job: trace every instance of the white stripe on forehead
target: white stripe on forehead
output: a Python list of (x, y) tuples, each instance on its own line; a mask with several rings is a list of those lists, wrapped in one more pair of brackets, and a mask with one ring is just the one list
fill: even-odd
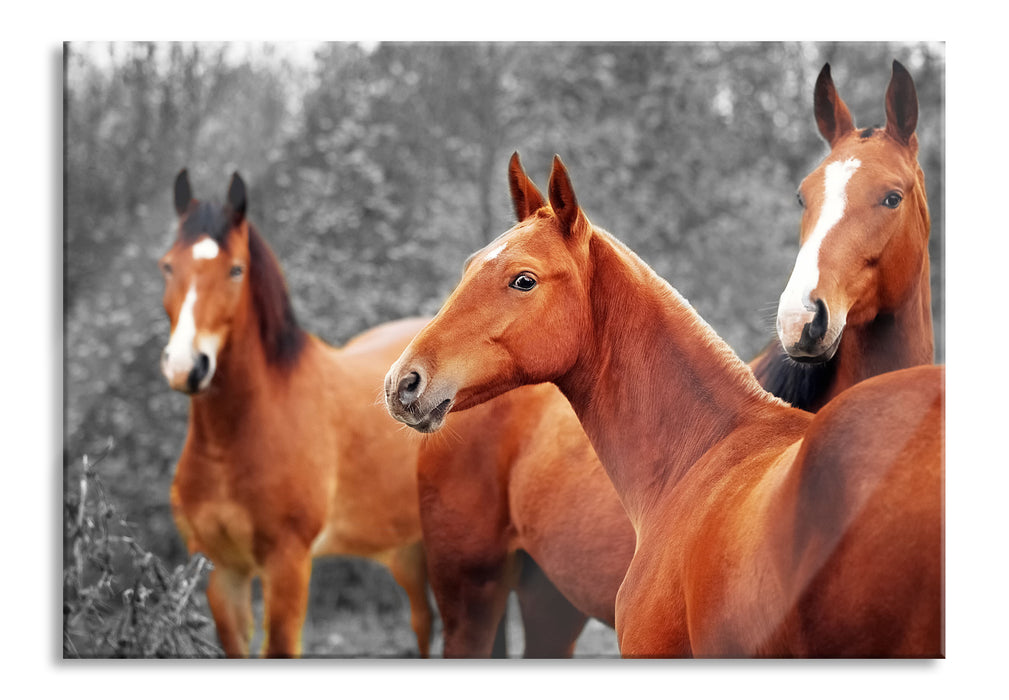
[(819, 217), (809, 237), (798, 253), (791, 277), (781, 297), (782, 305), (787, 299), (797, 304), (801, 303), (809, 309), (812, 305), (809, 295), (819, 282), (818, 260), (820, 248), (827, 235), (843, 217), (846, 205), (846, 186), (861, 164), (858, 159), (849, 158), (843, 161), (836, 161), (826, 166), (824, 176), (824, 198)]
[(508, 243), (503, 243), (498, 246), (489, 252), (484, 258), (485, 262), (495, 259), (506, 247)]
[(192, 253), (194, 260), (205, 259), (215, 259), (219, 252), (219, 246), (210, 236), (205, 236), (191, 247)]

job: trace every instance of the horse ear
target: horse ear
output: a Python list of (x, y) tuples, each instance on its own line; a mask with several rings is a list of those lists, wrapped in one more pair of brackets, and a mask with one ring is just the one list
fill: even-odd
[(886, 131), (903, 144), (907, 145), (915, 131), (918, 115), (918, 103), (915, 87), (911, 75), (903, 65), (894, 59), (892, 67), (892, 76), (886, 92), (885, 101), (886, 116), (887, 120)]
[(825, 63), (818, 76), (814, 90), (814, 109), (815, 117), (819, 131), (826, 141), (832, 146), (838, 138), (852, 130), (854, 126), (849, 110), (837, 93), (831, 76), (829, 63)]
[(520, 162), (518, 153), (514, 152), (510, 159), (508, 171), (509, 185), (515, 214), (518, 221), (522, 221), (534, 212), (545, 205), (545, 200), (540, 192), (524, 171)]
[(179, 217), (183, 216), (187, 211), (192, 198), (192, 194), (188, 176), (187, 169), (183, 168), (178, 174), (175, 180), (174, 187), (174, 204), (176, 212)]
[(548, 193), (550, 205), (561, 224), (565, 236), (571, 235), (575, 230), (580, 217), (584, 220), (584, 215), (582, 215), (567, 171), (559, 156), (555, 155), (548, 185)]
[(232, 177), (229, 187), (228, 194), (228, 203), (231, 210), (232, 224), (236, 226), (243, 221), (246, 211), (247, 199), (245, 183), (236, 171)]

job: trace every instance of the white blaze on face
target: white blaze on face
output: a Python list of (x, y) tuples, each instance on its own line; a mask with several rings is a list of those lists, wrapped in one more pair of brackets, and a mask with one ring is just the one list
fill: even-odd
[(783, 315), (807, 312), (815, 312), (816, 308), (810, 297), (819, 280), (818, 260), (820, 248), (827, 235), (843, 217), (846, 205), (846, 186), (860, 165), (860, 161), (853, 157), (843, 161), (836, 161), (826, 166), (824, 180), (824, 199), (820, 215), (809, 237), (799, 250), (793, 272), (779, 300), (778, 321), (780, 329)]
[(488, 262), (495, 259), (506, 247), (508, 243), (503, 243), (493, 249), (485, 256), (484, 261)]
[(205, 236), (199, 241), (193, 245), (191, 249), (194, 260), (207, 259), (215, 259), (219, 252), (219, 247), (217, 243), (209, 237)]
[(195, 282), (187, 292), (180, 310), (176, 326), (172, 333), (164, 354), (162, 364), (163, 372), (170, 380), (173, 375), (188, 374), (192, 367), (196, 329), (194, 313), (196, 298)]

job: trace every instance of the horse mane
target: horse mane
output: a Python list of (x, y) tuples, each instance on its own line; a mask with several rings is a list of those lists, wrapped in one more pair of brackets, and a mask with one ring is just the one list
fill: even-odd
[(254, 308), (257, 316), (260, 336), (268, 364), (288, 368), (297, 360), (306, 343), (307, 334), (297, 322), (280, 265), (269, 247), (253, 225), (248, 223), (250, 256), (249, 273)]
[(768, 345), (752, 368), (757, 381), (769, 392), (796, 408), (812, 411), (823, 402), (821, 400), (831, 384), (837, 368), (836, 357), (827, 362), (818, 364), (801, 364), (788, 357), (777, 339), (773, 339)]

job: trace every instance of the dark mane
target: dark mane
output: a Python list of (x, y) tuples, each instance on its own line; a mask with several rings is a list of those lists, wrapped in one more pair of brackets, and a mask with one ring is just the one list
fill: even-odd
[(260, 336), (269, 364), (284, 367), (291, 366), (298, 358), (306, 343), (307, 335), (297, 322), (280, 266), (272, 252), (251, 222), (248, 226), (250, 259), (249, 272), (254, 306), (258, 319)]
[(820, 364), (801, 364), (788, 357), (778, 340), (774, 338), (762, 353), (759, 360), (753, 367), (754, 376), (766, 390), (794, 407), (809, 411), (820, 405), (820, 400), (829, 387), (836, 371), (836, 362), (830, 361)]

